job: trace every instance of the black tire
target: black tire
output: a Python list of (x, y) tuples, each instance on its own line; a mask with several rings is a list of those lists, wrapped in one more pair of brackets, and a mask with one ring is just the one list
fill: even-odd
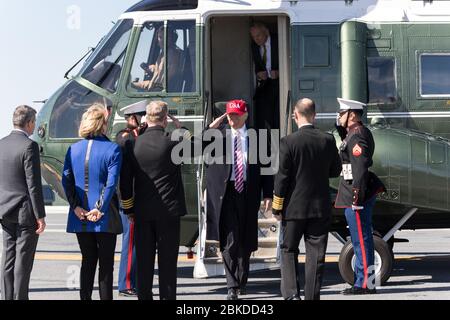
[[(386, 283), (391, 275), (393, 265), (394, 257), (389, 245), (381, 238), (377, 236), (374, 236), (374, 244), (375, 250), (380, 257), (382, 265), (378, 273), (377, 274), (377, 278), (380, 279), (380, 284), (383, 285)], [(348, 241), (344, 246), (340, 253), (339, 260), (338, 264), (340, 273), (344, 281), (353, 286), (354, 280), (354, 274), (352, 266), (352, 261), (354, 254), (353, 247), (351, 241)]]

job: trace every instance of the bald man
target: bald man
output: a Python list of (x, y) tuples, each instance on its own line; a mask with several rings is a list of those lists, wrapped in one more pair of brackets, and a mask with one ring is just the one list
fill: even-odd
[(304, 292), (306, 300), (319, 300), (329, 229), (331, 221), (331, 212), (332, 204), (329, 189), (329, 178), (339, 176), (341, 172), (341, 162), (334, 137), (315, 128), (313, 124), (316, 115), (314, 102), (309, 99), (302, 99), (295, 106), (295, 120), (299, 128), (298, 131), (282, 139), (280, 145), (280, 164), (279, 171), (275, 179), (275, 185), (273, 205), (273, 213), (276, 219), (282, 221), (281, 258), (281, 290), (283, 297), (287, 300), (300, 300), (300, 293), (298, 266), (299, 243), (302, 237), (305, 236), (306, 255), (305, 278), (305, 287)]

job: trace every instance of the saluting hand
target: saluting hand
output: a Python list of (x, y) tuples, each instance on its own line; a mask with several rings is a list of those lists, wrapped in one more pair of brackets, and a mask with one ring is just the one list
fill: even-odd
[(177, 129), (179, 129), (183, 126), (181, 126), (181, 122), (174, 116), (170, 114), (168, 114), (168, 116), (172, 121)]
[(217, 129), (227, 116), (226, 112), (225, 114), (224, 114), (212, 122), (209, 126), (210, 129)]

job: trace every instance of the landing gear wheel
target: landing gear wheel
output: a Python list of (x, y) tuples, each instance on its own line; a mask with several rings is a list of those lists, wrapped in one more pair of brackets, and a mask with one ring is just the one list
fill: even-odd
[[(383, 239), (375, 235), (374, 236), (375, 260), (375, 268), (376, 278), (379, 279), (379, 284), (382, 285), (387, 282), (387, 281), (391, 275), (393, 265), (394, 257), (390, 247)], [(354, 273), (355, 259), (353, 247), (351, 241), (347, 241), (340, 253), (338, 266), (341, 275), (345, 282), (351, 285), (354, 285)]]

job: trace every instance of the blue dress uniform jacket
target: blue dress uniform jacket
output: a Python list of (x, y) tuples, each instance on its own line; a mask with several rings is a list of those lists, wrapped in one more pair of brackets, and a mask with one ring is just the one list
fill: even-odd
[(373, 164), (372, 158), (375, 150), (375, 145), (373, 137), (369, 129), (360, 123), (358, 123), (349, 128), (348, 134), (340, 148), (340, 154), (344, 171), (347, 165), (351, 165), (351, 175), (353, 179), (346, 179), (341, 175), (335, 206), (337, 208), (350, 208), (353, 206), (361, 206), (368, 200), (377, 194), (385, 190), (384, 185), (376, 175), (368, 170)]
[[(87, 203), (85, 197), (85, 162), (89, 139), (85, 139), (71, 146), (68, 150), (65, 161), (62, 181), (70, 208), (67, 228), (67, 232), (71, 233), (92, 232), (101, 233), (99, 232), (118, 234), (122, 233), (122, 225), (118, 210), (118, 200), (116, 192), (122, 161), (122, 156), (120, 148), (117, 144), (111, 142), (104, 136), (94, 137), (89, 161)], [(103, 192), (103, 199), (99, 209), (104, 215), (98, 222), (80, 221), (75, 215), (74, 210), (78, 205), (88, 211), (96, 208), (96, 204), (101, 198)]]

